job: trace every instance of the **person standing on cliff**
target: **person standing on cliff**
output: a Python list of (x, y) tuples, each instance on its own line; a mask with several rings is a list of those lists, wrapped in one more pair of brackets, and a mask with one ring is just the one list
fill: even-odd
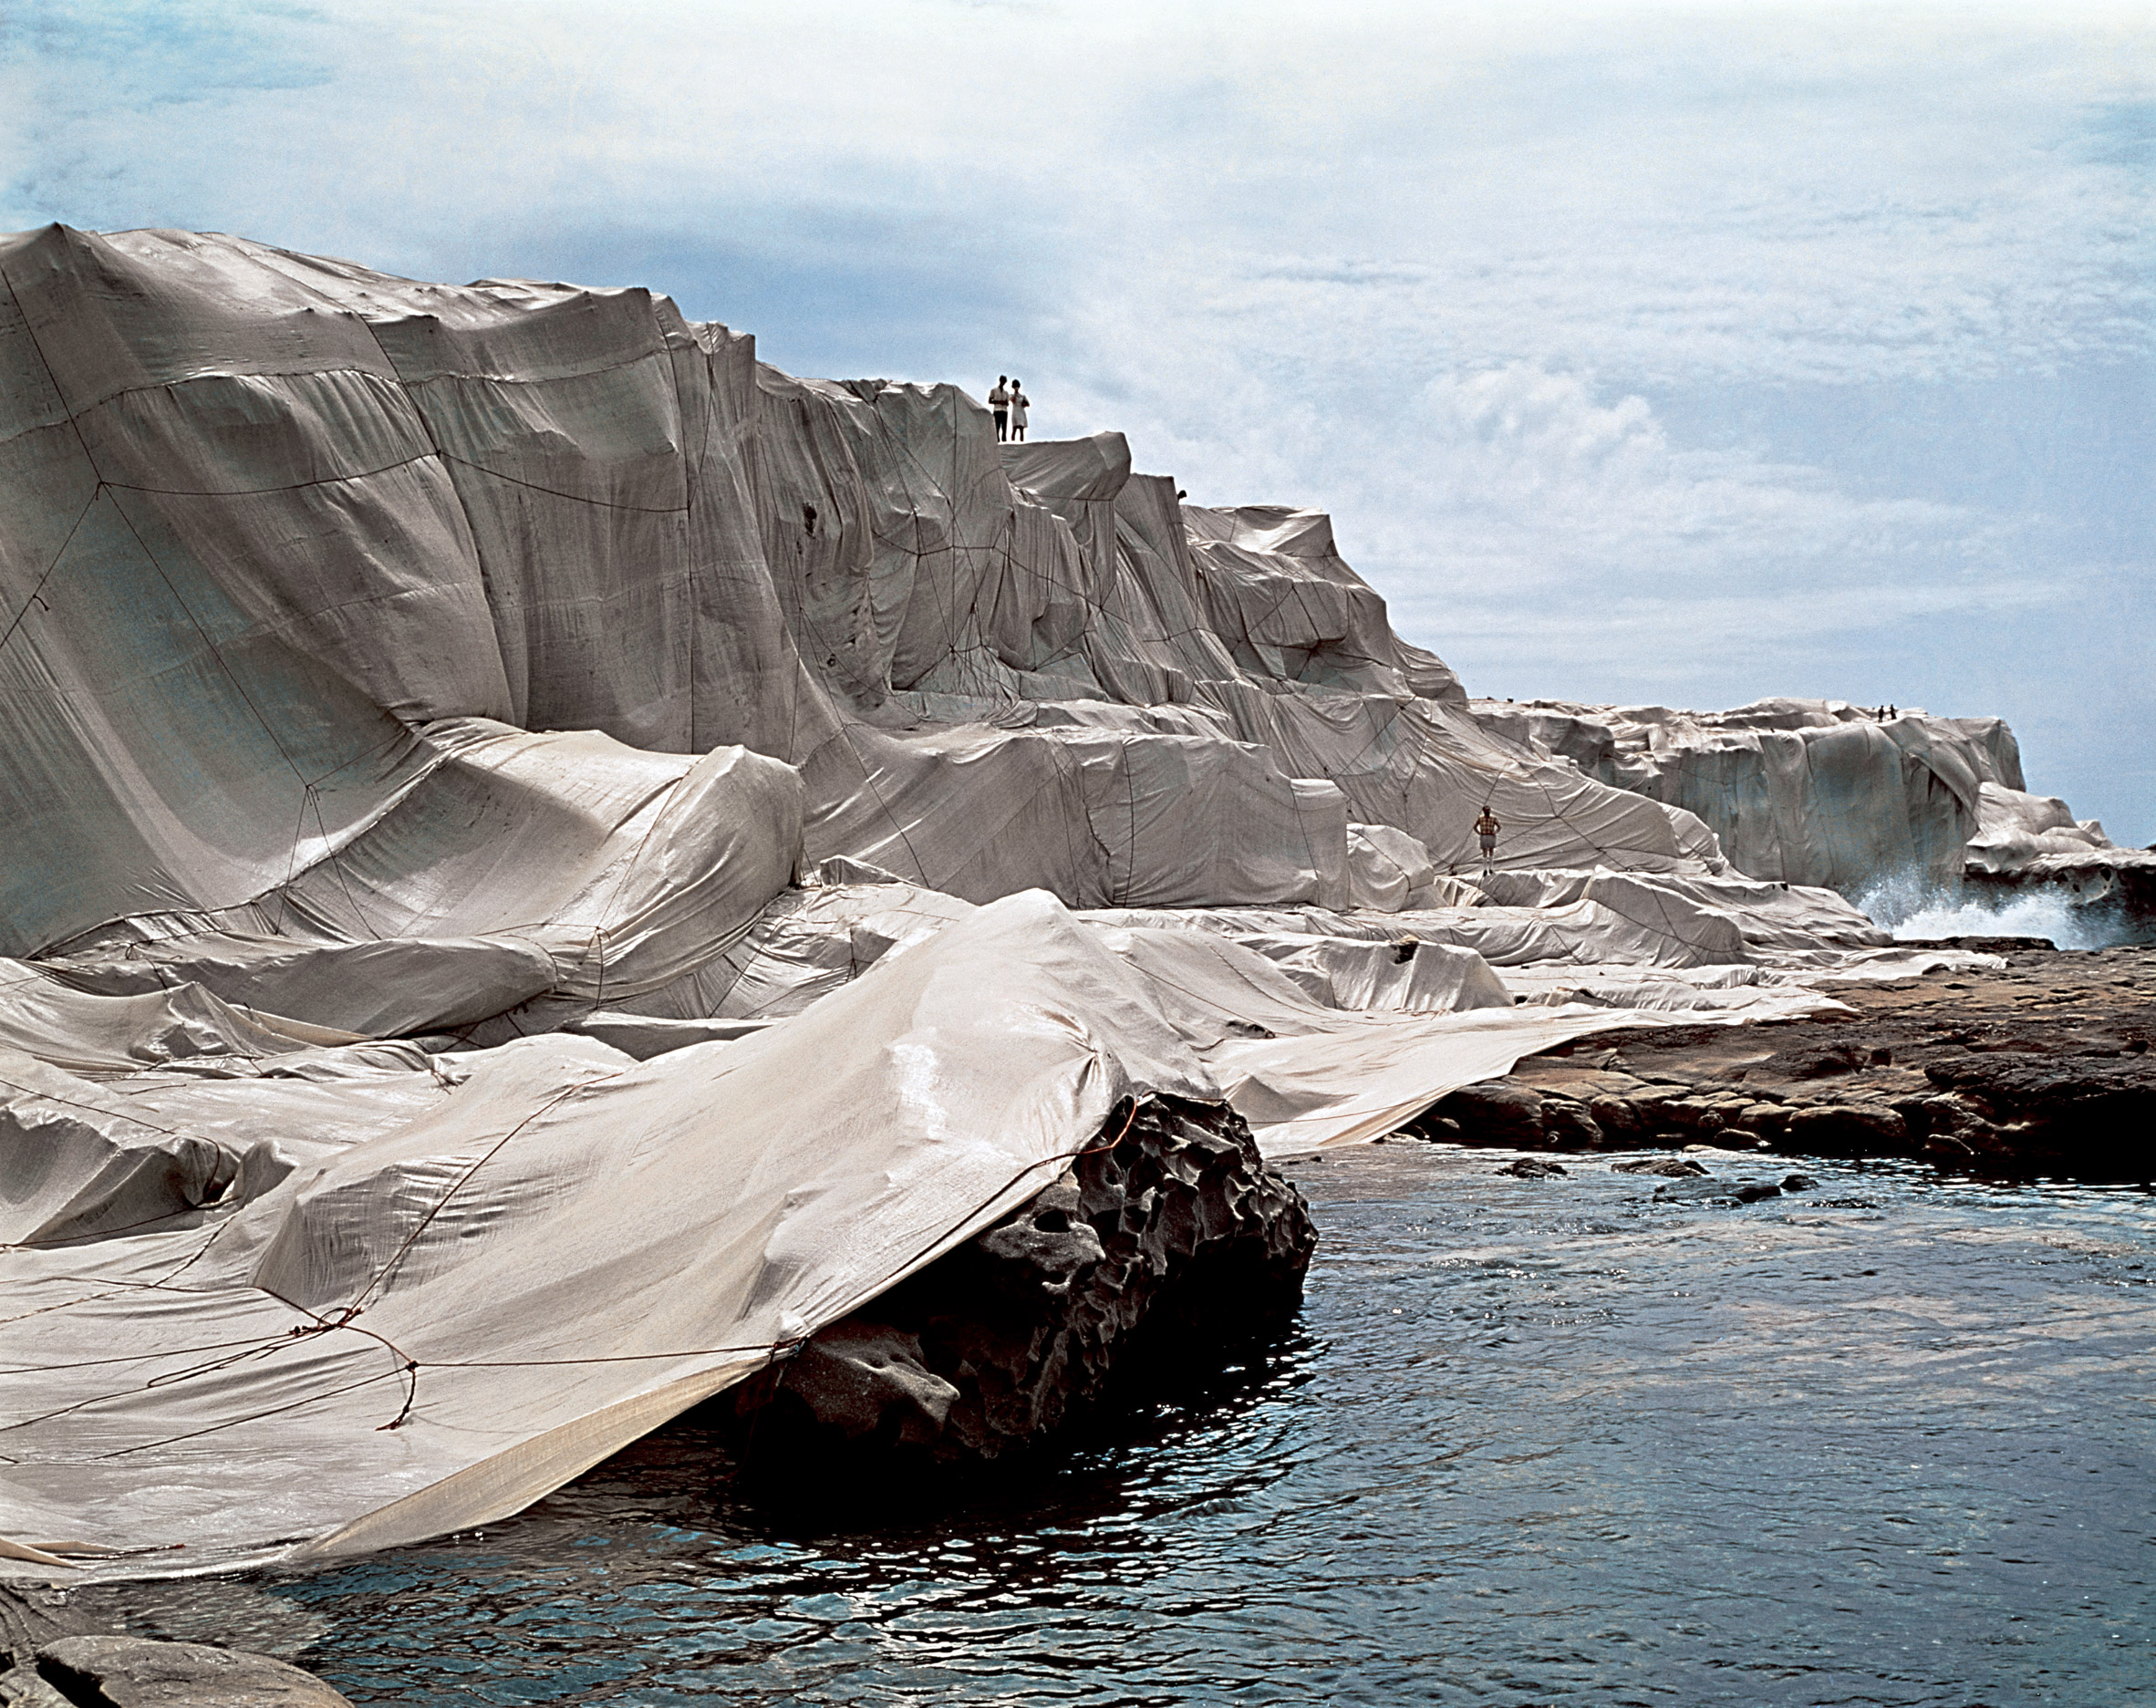
[(1029, 400), (1022, 392), (1022, 382), (1013, 379), (1011, 384), (1009, 425), (1011, 440), (1021, 443), (1024, 440), (1027, 424)]
[(1009, 413), (1011, 398), (1007, 376), (1000, 376), (997, 384), (989, 394), (988, 400), (993, 418), (997, 440), (1002, 442), (1008, 436)]
[(1473, 827), (1478, 837), (1485, 875), (1492, 872), (1496, 841), (1502, 825), (1487, 802)]

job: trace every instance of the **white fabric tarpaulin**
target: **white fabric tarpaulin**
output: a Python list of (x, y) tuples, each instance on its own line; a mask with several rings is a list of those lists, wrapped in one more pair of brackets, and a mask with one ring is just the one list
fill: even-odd
[(1888, 875), (1949, 882), (1958, 877), (1971, 837), (1990, 831), (2000, 816), (1987, 801), (2022, 789), (2021, 761), (2013, 731), (1998, 719), (1951, 719), (1898, 707), (1859, 708), (1844, 701), (1777, 698), (1720, 713), (1697, 713), (1657, 706), (1597, 707), (1562, 701), (1475, 701), (1469, 709), (1482, 728), (1532, 755), (1568, 758), (1586, 774), (1694, 813), (1715, 832), (1734, 864), (1758, 879), (1836, 887), (1852, 894)]
[[(1746, 877), (1700, 818), (1477, 717), (1443, 661), (1402, 641), (1314, 510), (1188, 506), (1114, 434), (999, 448), (986, 410), (957, 387), (795, 379), (757, 363), (752, 340), (644, 292), (503, 281), (429, 285), (224, 236), (48, 229), (0, 242), (0, 1570), (57, 1578), (200, 1570), (380, 1548), (508, 1515), (886, 1289), (1028, 1197), (1145, 1096), (1231, 1102), (1273, 1155), (1373, 1138), (1530, 1051), (1611, 1025), (1784, 1016), (1832, 1007), (1809, 983), (1883, 950), (1884, 937), (1837, 898)], [(1506, 826), (1487, 874), (1471, 826), (1486, 807)]]
[[(893, 954), (793, 1018), (738, 1040), (689, 1045), (642, 1063), (589, 1037), (547, 1034), (471, 1053), (337, 1062), (338, 1045), (251, 1059), (208, 1048), (197, 1061), (235, 1076), (137, 1075), (125, 1095), (19, 1052), (0, 1056), (11, 1144), (36, 1144), (46, 1163), (28, 1194), (12, 1175), (5, 1440), (11, 1544), (25, 1566), (162, 1572), (321, 1558), (465, 1528), (518, 1509), (680, 1410), (750, 1372), (1022, 1201), (1091, 1142), (1122, 1099), (1156, 1093), (1236, 1103), (1276, 1154), (1379, 1135), (1452, 1088), (1506, 1071), (1519, 1055), (1610, 1023), (1591, 1010), (1365, 1016), (1322, 1009), (1261, 957), (1202, 934), (1094, 928), (1036, 891), (995, 903)], [(78, 1004), (137, 1005), (143, 999), (74, 997)]]

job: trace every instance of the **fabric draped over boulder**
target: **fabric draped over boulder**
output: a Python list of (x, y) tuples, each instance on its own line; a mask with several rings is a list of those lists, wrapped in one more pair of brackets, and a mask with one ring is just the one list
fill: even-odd
[[(999, 447), (987, 410), (956, 387), (793, 378), (757, 362), (753, 340), (648, 292), (507, 280), (427, 285), (223, 235), (53, 228), (0, 241), (0, 1260), (14, 1314), (0, 1382), (0, 1571), (67, 1579), (306, 1560), (461, 1529), (518, 1510), (642, 1433), (768, 1362), (1016, 1206), (1147, 1096), (1231, 1104), (1272, 1154), (1373, 1138), (1521, 1055), (1607, 1026), (1824, 1010), (1811, 971), (1892, 952), (1809, 865), (1747, 874), (1757, 812), (1793, 800), (1767, 743), (1646, 773), (1592, 717), (1513, 726), (1474, 706), (1442, 660), (1401, 640), (1315, 510), (1187, 505), (1115, 435)], [(2000, 739), (1801, 717), (1775, 736), (1852, 759), (1839, 799), (1923, 854), (2020, 776)], [(1487, 876), (1471, 825), (1486, 806), (1506, 825)]]

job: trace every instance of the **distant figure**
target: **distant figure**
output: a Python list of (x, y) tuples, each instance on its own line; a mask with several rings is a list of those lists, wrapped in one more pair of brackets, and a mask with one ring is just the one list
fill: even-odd
[(1496, 817), (1489, 804), (1486, 804), (1473, 827), (1479, 840), (1484, 873), (1491, 872), (1497, 838), (1502, 828), (1500, 821)]
[(997, 384), (990, 392), (988, 401), (993, 416), (997, 440), (1002, 441), (1008, 438), (1009, 416), (1011, 395), (1007, 376), (1000, 376)]
[(1013, 379), (1011, 384), (1010, 405), (1010, 436), (1012, 441), (1024, 441), (1026, 432), (1029, 399), (1022, 393), (1022, 382)]

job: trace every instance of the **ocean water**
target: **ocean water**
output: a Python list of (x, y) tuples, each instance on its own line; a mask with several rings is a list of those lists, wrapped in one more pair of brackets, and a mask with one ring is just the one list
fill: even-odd
[[(1566, 1179), (1518, 1182), (1494, 1173), (1504, 1154), (1396, 1142), (1296, 1166), (1323, 1230), (1301, 1328), (1269, 1363), (1119, 1423), (1069, 1454), (975, 1495), (806, 1516), (742, 1490), (694, 1421), (663, 1431), (511, 1523), (306, 1576), (134, 1589), (140, 1628), (283, 1649), (364, 1704), (1008, 1703), (1747, 1704), (2109, 1705), (2156, 1701), (2156, 1206), (2140, 1189), (1948, 1182), (1918, 1166), (1805, 1166), (1819, 1188), (1735, 1209), (1654, 1196), (1660, 1182), (1570, 1158)], [(1757, 1159), (1712, 1157), (1719, 1174), (1778, 1176)]]
[(1930, 939), (1960, 936), (2021, 936), (2050, 938), (2059, 949), (2098, 949), (2152, 940), (2153, 923), (2107, 902), (2077, 904), (2061, 890), (2039, 887), (2007, 894), (1938, 884), (1924, 876), (1904, 873), (1882, 876), (1852, 898), (1857, 907), (1900, 939)]

